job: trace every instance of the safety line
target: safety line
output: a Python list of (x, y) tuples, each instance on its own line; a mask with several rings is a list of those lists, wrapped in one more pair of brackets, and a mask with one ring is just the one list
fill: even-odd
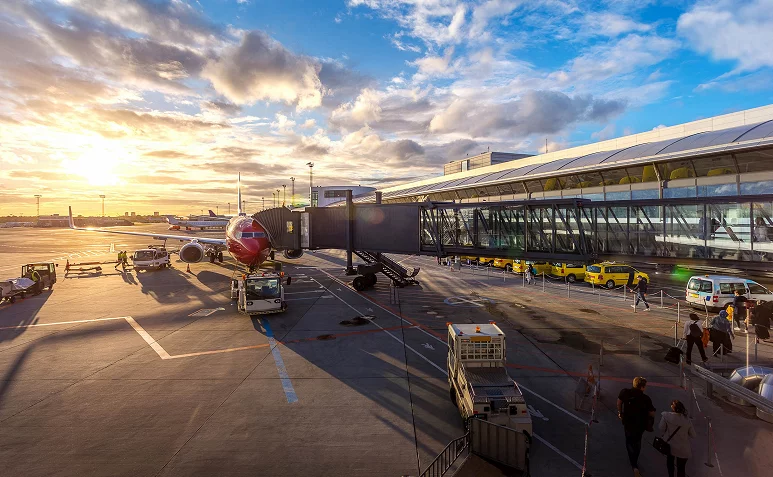
[(292, 404), (298, 401), (297, 395), (294, 389), (279, 350), (272, 330), (268, 320), (264, 319), (260, 319), (261, 326), (264, 328), (276, 366), (288, 403)]
[(157, 341), (152, 338), (132, 317), (128, 316), (124, 318), (132, 327), (159, 356), (162, 359), (170, 359), (170, 356)]

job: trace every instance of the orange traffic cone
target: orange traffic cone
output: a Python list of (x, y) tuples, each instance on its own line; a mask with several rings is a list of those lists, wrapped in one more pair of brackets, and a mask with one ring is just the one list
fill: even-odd
[(186, 272), (189, 273), (191, 273), (190, 266), (190, 265), (188, 262)]

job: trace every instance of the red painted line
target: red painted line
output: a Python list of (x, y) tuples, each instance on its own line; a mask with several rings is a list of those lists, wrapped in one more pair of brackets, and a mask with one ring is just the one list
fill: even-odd
[[(404, 327), (401, 326), (393, 326), (393, 327), (362, 330), (355, 331), (342, 333), (331, 334), (325, 335), (336, 338), (359, 335), (374, 333), (385, 331), (389, 331), (398, 330)], [(312, 337), (310, 338), (304, 338), (292, 340), (282, 341), (277, 340), (280, 344), (291, 344), (316, 341), (318, 340), (323, 341), (325, 340), (318, 337)]]
[(395, 315), (407, 321), (412, 325), (421, 329), (431, 334), (444, 341), (447, 339), (447, 336), (438, 333), (426, 326), (420, 324), (414, 320), (409, 317), (404, 315), (388, 306), (378, 301), (373, 299), (368, 296), (350, 287), (349, 288), (353, 291), (372, 303), (373, 303), (389, 311)]

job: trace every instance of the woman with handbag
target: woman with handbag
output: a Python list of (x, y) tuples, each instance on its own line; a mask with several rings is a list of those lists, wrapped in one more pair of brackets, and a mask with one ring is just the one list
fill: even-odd
[(663, 412), (659, 427), (663, 434), (663, 438), (655, 438), (653, 445), (660, 452), (667, 456), (668, 476), (674, 477), (675, 464), (677, 477), (686, 477), (685, 469), (687, 461), (691, 456), (691, 446), (690, 439), (697, 436), (691, 421), (688, 417), (684, 404), (677, 400), (671, 402), (672, 412)]

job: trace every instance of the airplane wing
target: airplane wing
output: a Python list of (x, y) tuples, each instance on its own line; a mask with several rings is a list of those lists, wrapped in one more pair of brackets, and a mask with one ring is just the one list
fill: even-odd
[(226, 245), (226, 241), (225, 238), (221, 239), (213, 238), (195, 237), (180, 235), (171, 235), (150, 233), (110, 230), (95, 228), (84, 228), (75, 226), (72, 213), (72, 208), (69, 206), (69, 227), (75, 230), (125, 235), (142, 236), (162, 240), (177, 240), (187, 242), (195, 240), (196, 241), (203, 244), (220, 245)]

